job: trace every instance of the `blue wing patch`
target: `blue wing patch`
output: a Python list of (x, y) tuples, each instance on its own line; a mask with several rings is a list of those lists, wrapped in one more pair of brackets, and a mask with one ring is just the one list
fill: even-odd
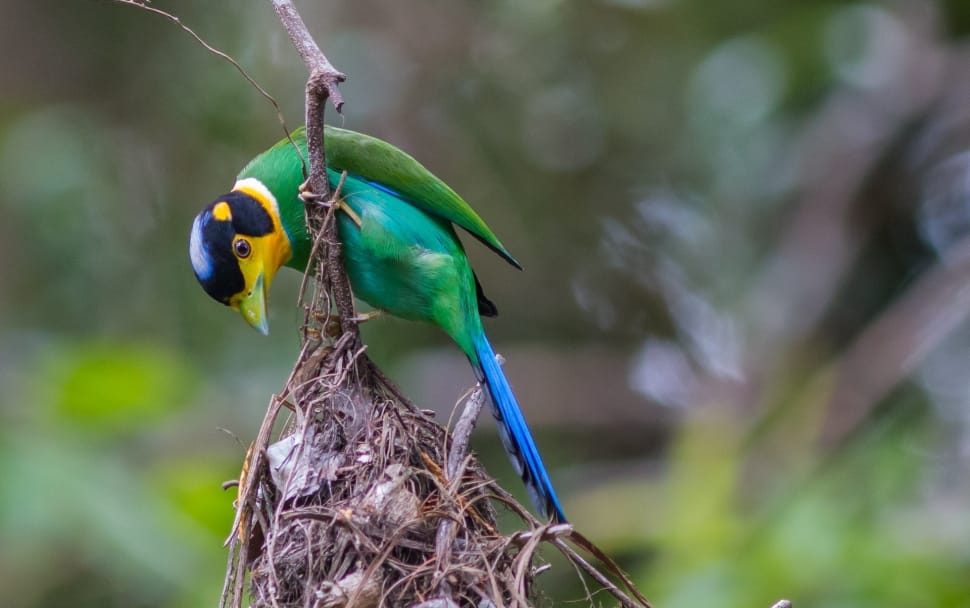
[(365, 181), (372, 186), (393, 196), (401, 200), (406, 200), (399, 193), (392, 189), (378, 182), (370, 180), (365, 179)]

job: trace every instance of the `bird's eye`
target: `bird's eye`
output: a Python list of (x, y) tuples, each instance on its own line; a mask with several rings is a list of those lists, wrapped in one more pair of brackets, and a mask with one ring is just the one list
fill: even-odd
[(251, 246), (248, 240), (240, 238), (234, 241), (233, 246), (235, 254), (240, 258), (246, 258), (250, 256), (251, 252)]

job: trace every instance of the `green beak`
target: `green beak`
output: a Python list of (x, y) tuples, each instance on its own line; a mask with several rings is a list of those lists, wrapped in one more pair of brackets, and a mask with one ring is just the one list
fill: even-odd
[(264, 285), (263, 275), (259, 274), (251, 293), (241, 300), (239, 304), (239, 309), (244, 318), (251, 326), (266, 336), (268, 333), (268, 320), (266, 316), (266, 291)]

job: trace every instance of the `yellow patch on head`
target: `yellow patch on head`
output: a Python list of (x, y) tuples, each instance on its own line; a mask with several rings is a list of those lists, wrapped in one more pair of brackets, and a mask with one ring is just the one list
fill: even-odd
[(212, 214), (213, 218), (219, 221), (231, 221), (232, 217), (230, 207), (228, 203), (223, 201), (218, 203), (213, 207)]
[(253, 237), (252, 242), (254, 250), (254, 256), (264, 260), (265, 265), (274, 269), (266, 278), (267, 288), (271, 281), (275, 270), (287, 262), (292, 256), (292, 250), (289, 238), (286, 234), (281, 222), (277, 199), (271, 191), (259, 180), (251, 177), (238, 180), (233, 187), (233, 192), (241, 192), (251, 197), (258, 202), (269, 215), (273, 223), (274, 228), (273, 232), (261, 237)]

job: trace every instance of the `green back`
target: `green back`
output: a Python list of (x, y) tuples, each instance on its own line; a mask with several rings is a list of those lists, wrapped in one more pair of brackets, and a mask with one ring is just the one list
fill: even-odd
[[(463, 228), (516, 267), (521, 268), (517, 260), (508, 252), (485, 222), (459, 195), (411, 156), (382, 140), (348, 130), (327, 126), (325, 133), (325, 146), (328, 168), (360, 177), (376, 186), (388, 189), (423, 211), (447, 220)], [(289, 142), (284, 139), (249, 163), (242, 171), (239, 177), (257, 177), (275, 193), (294, 192), (303, 180), (301, 161)], [(299, 199), (287, 197), (280, 201), (281, 214), (294, 216), (284, 219), (287, 230), (305, 235), (305, 226), (301, 227), (303, 211), (300, 204), (296, 210), (289, 207), (293, 203), (299, 203)], [(290, 134), (306, 156), (306, 140), (305, 129), (301, 127)]]
[(325, 150), (328, 166), (338, 172), (344, 171), (390, 189), (415, 206), (429, 213), (445, 219), (463, 228), (516, 267), (521, 268), (520, 264), (504, 247), (493, 232), (474, 210), (458, 194), (415, 159), (400, 149), (382, 140), (349, 130), (328, 126), (325, 129)]

